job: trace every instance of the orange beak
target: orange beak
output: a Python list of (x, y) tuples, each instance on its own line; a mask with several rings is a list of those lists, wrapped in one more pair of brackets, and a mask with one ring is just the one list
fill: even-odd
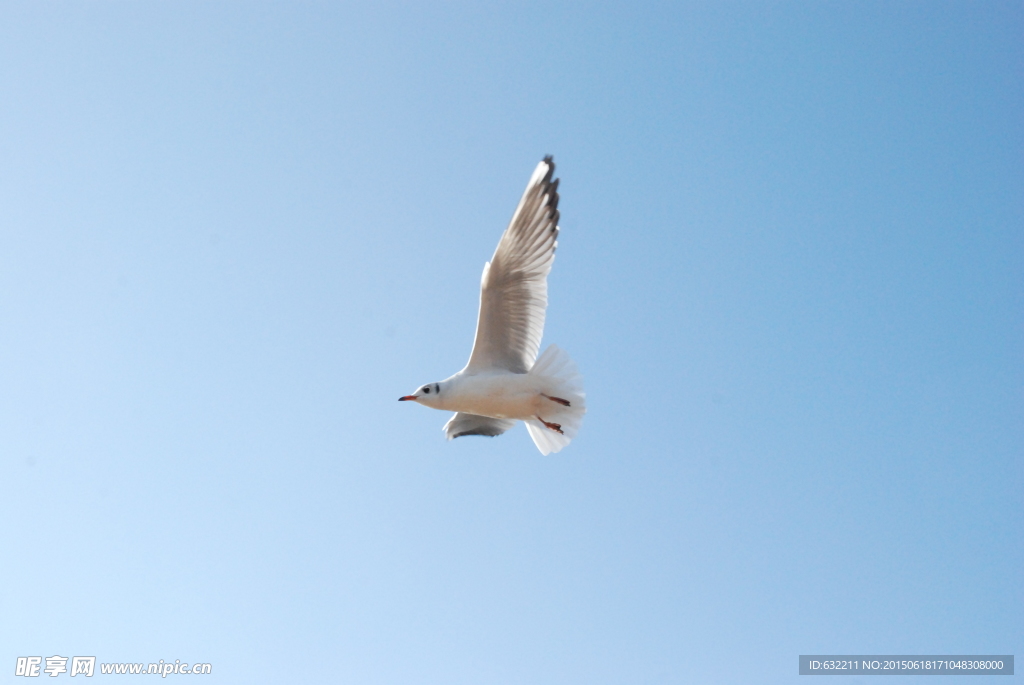
[(414, 401), (418, 398), (417, 397), (413, 395), (409, 395), (401, 397), (400, 397), (398, 401)]

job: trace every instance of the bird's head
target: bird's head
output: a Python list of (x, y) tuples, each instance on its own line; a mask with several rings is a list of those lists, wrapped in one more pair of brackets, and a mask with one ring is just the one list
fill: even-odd
[(400, 397), (398, 401), (415, 401), (428, 406), (436, 406), (439, 402), (441, 394), (444, 389), (442, 383), (435, 382), (422, 386), (412, 394)]

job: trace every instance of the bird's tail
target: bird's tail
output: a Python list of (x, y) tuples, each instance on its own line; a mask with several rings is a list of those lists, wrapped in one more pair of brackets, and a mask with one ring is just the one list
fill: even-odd
[[(533, 419), (525, 421), (529, 433), (535, 444), (543, 455), (558, 452), (572, 441), (578, 432), (586, 409), (582, 378), (575, 364), (566, 352), (552, 344), (542, 353), (528, 373), (540, 376), (545, 380), (545, 394), (550, 398), (558, 398), (549, 402), (550, 406), (540, 418), (545, 422), (559, 425), (561, 433), (546, 426), (541, 420)], [(556, 400), (562, 400), (569, 402), (567, 406)]]

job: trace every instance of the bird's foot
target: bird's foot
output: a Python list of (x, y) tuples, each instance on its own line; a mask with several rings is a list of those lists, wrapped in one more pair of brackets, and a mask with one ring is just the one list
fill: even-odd
[(567, 407), (570, 406), (570, 401), (560, 398), (546, 395), (542, 395), (548, 399)]
[(550, 422), (544, 421), (541, 417), (537, 416), (535, 417), (544, 424), (547, 428), (557, 432), (564, 435), (564, 433), (561, 428), (561, 424)]

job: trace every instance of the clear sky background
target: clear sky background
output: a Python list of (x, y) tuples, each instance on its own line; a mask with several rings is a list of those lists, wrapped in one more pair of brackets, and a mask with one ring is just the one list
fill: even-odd
[[(26, 2), (0, 4), (0, 672), (12, 682), (16, 656), (95, 655), (99, 662), (209, 661), (216, 683), (794, 683), (799, 653), (1024, 654), (1024, 3), (928, 2), (445, 4)], [(579, 437), (563, 453), (542, 458), (521, 425), (500, 438), (443, 439), (444, 414), (395, 399), (461, 369), (471, 351), (480, 276), (534, 166), (552, 153), (561, 179), (562, 238), (551, 278), (546, 340), (567, 349), (585, 374), (589, 411)]]

